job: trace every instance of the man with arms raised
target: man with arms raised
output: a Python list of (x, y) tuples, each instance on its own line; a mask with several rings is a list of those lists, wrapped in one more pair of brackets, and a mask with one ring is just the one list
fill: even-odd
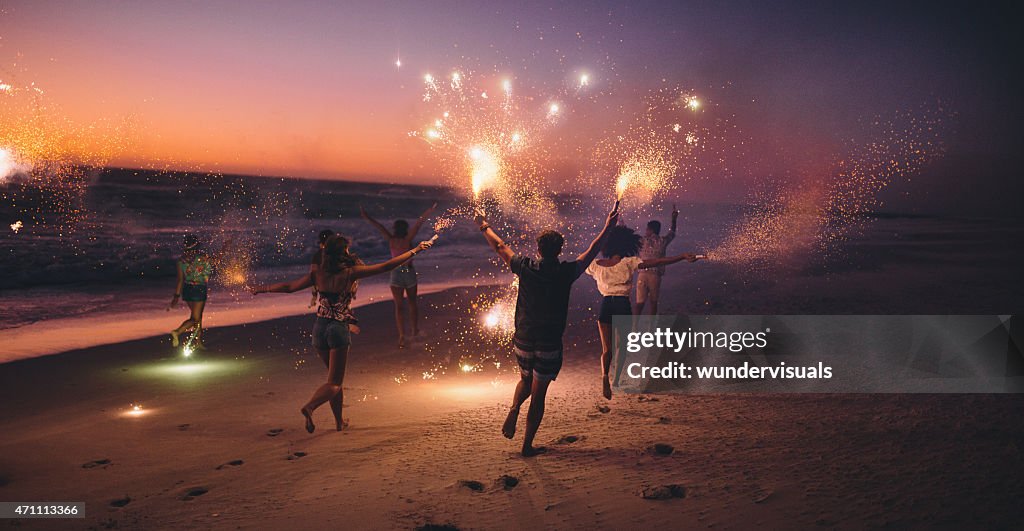
[(515, 315), (514, 347), (522, 378), (517, 385), (511, 407), (502, 429), (503, 436), (513, 439), (521, 405), (532, 396), (522, 448), (522, 456), (531, 457), (543, 452), (545, 448), (532, 445), (543, 416), (546, 394), (549, 385), (557, 376), (562, 364), (562, 338), (566, 324), (571, 286), (595, 258), (610, 227), (616, 224), (618, 217), (618, 201), (608, 215), (603, 229), (587, 250), (573, 261), (559, 261), (565, 238), (554, 230), (545, 230), (537, 238), (539, 260), (512, 251), (487, 223), (482, 210), (478, 210), (475, 219), (491, 247), (520, 279)]

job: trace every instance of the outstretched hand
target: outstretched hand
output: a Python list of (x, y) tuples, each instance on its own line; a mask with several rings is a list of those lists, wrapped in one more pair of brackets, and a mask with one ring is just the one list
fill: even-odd
[(473, 216), (474, 221), (478, 226), (482, 226), (486, 222), (486, 218), (485, 214), (486, 214), (483, 208), (477, 207), (474, 211), (474, 218)]
[(433, 244), (433, 242), (429, 240), (425, 240), (420, 242), (417, 247), (417, 251), (415, 252), (420, 252), (430, 248)]
[(700, 259), (701, 258), (697, 255), (692, 253), (684, 253), (682, 258), (688, 262), (694, 262)]

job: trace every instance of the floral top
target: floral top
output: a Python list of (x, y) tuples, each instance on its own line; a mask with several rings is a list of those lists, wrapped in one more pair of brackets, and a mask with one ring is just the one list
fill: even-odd
[(351, 302), (354, 293), (350, 290), (340, 294), (336, 293), (328, 293), (321, 291), (317, 293), (318, 302), (317, 306), (316, 315), (318, 317), (331, 319), (343, 322), (357, 322), (356, 318), (350, 307)]
[(198, 254), (191, 257), (183, 256), (178, 262), (178, 266), (182, 273), (184, 282), (188, 284), (199, 285), (206, 285), (213, 271), (213, 266), (208, 257), (202, 254)]

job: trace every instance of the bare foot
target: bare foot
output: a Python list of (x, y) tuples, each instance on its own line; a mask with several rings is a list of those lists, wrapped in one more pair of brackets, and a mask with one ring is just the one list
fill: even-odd
[(541, 446), (542, 447), (524, 446), (521, 453), (523, 457), (533, 457), (545, 453), (548, 448)]
[(503, 436), (509, 439), (513, 438), (515, 433), (519, 411), (519, 407), (510, 408), (508, 415), (503, 425), (502, 430)]
[(179, 333), (175, 330), (174, 330), (170, 332), (172, 344), (172, 347), (178, 347), (180, 343), (179, 337)]
[(349, 426), (349, 419), (344, 419), (339, 423), (336, 422), (336, 431), (341, 431)]
[(603, 395), (607, 400), (611, 400), (612, 396), (612, 391), (610, 383), (606, 375), (603, 379), (602, 386), (602, 391)]
[(304, 407), (300, 410), (302, 414), (305, 418), (305, 428), (308, 433), (312, 434), (315, 430), (315, 426), (312, 419), (311, 412)]

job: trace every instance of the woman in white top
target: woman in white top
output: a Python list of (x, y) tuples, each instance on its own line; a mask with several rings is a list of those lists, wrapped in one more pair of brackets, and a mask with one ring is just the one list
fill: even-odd
[(695, 254), (685, 253), (670, 257), (642, 259), (638, 255), (643, 239), (633, 229), (623, 226), (616, 226), (609, 229), (602, 251), (603, 259), (594, 260), (585, 272), (595, 278), (599, 292), (603, 295), (598, 321), (598, 325), (602, 347), (602, 386), (604, 398), (611, 400), (612, 395), (609, 375), (612, 356), (613, 338), (612, 315), (632, 315), (632, 306), (628, 297), (632, 289), (634, 273), (638, 270), (673, 264), (685, 260), (692, 263), (698, 259)]

